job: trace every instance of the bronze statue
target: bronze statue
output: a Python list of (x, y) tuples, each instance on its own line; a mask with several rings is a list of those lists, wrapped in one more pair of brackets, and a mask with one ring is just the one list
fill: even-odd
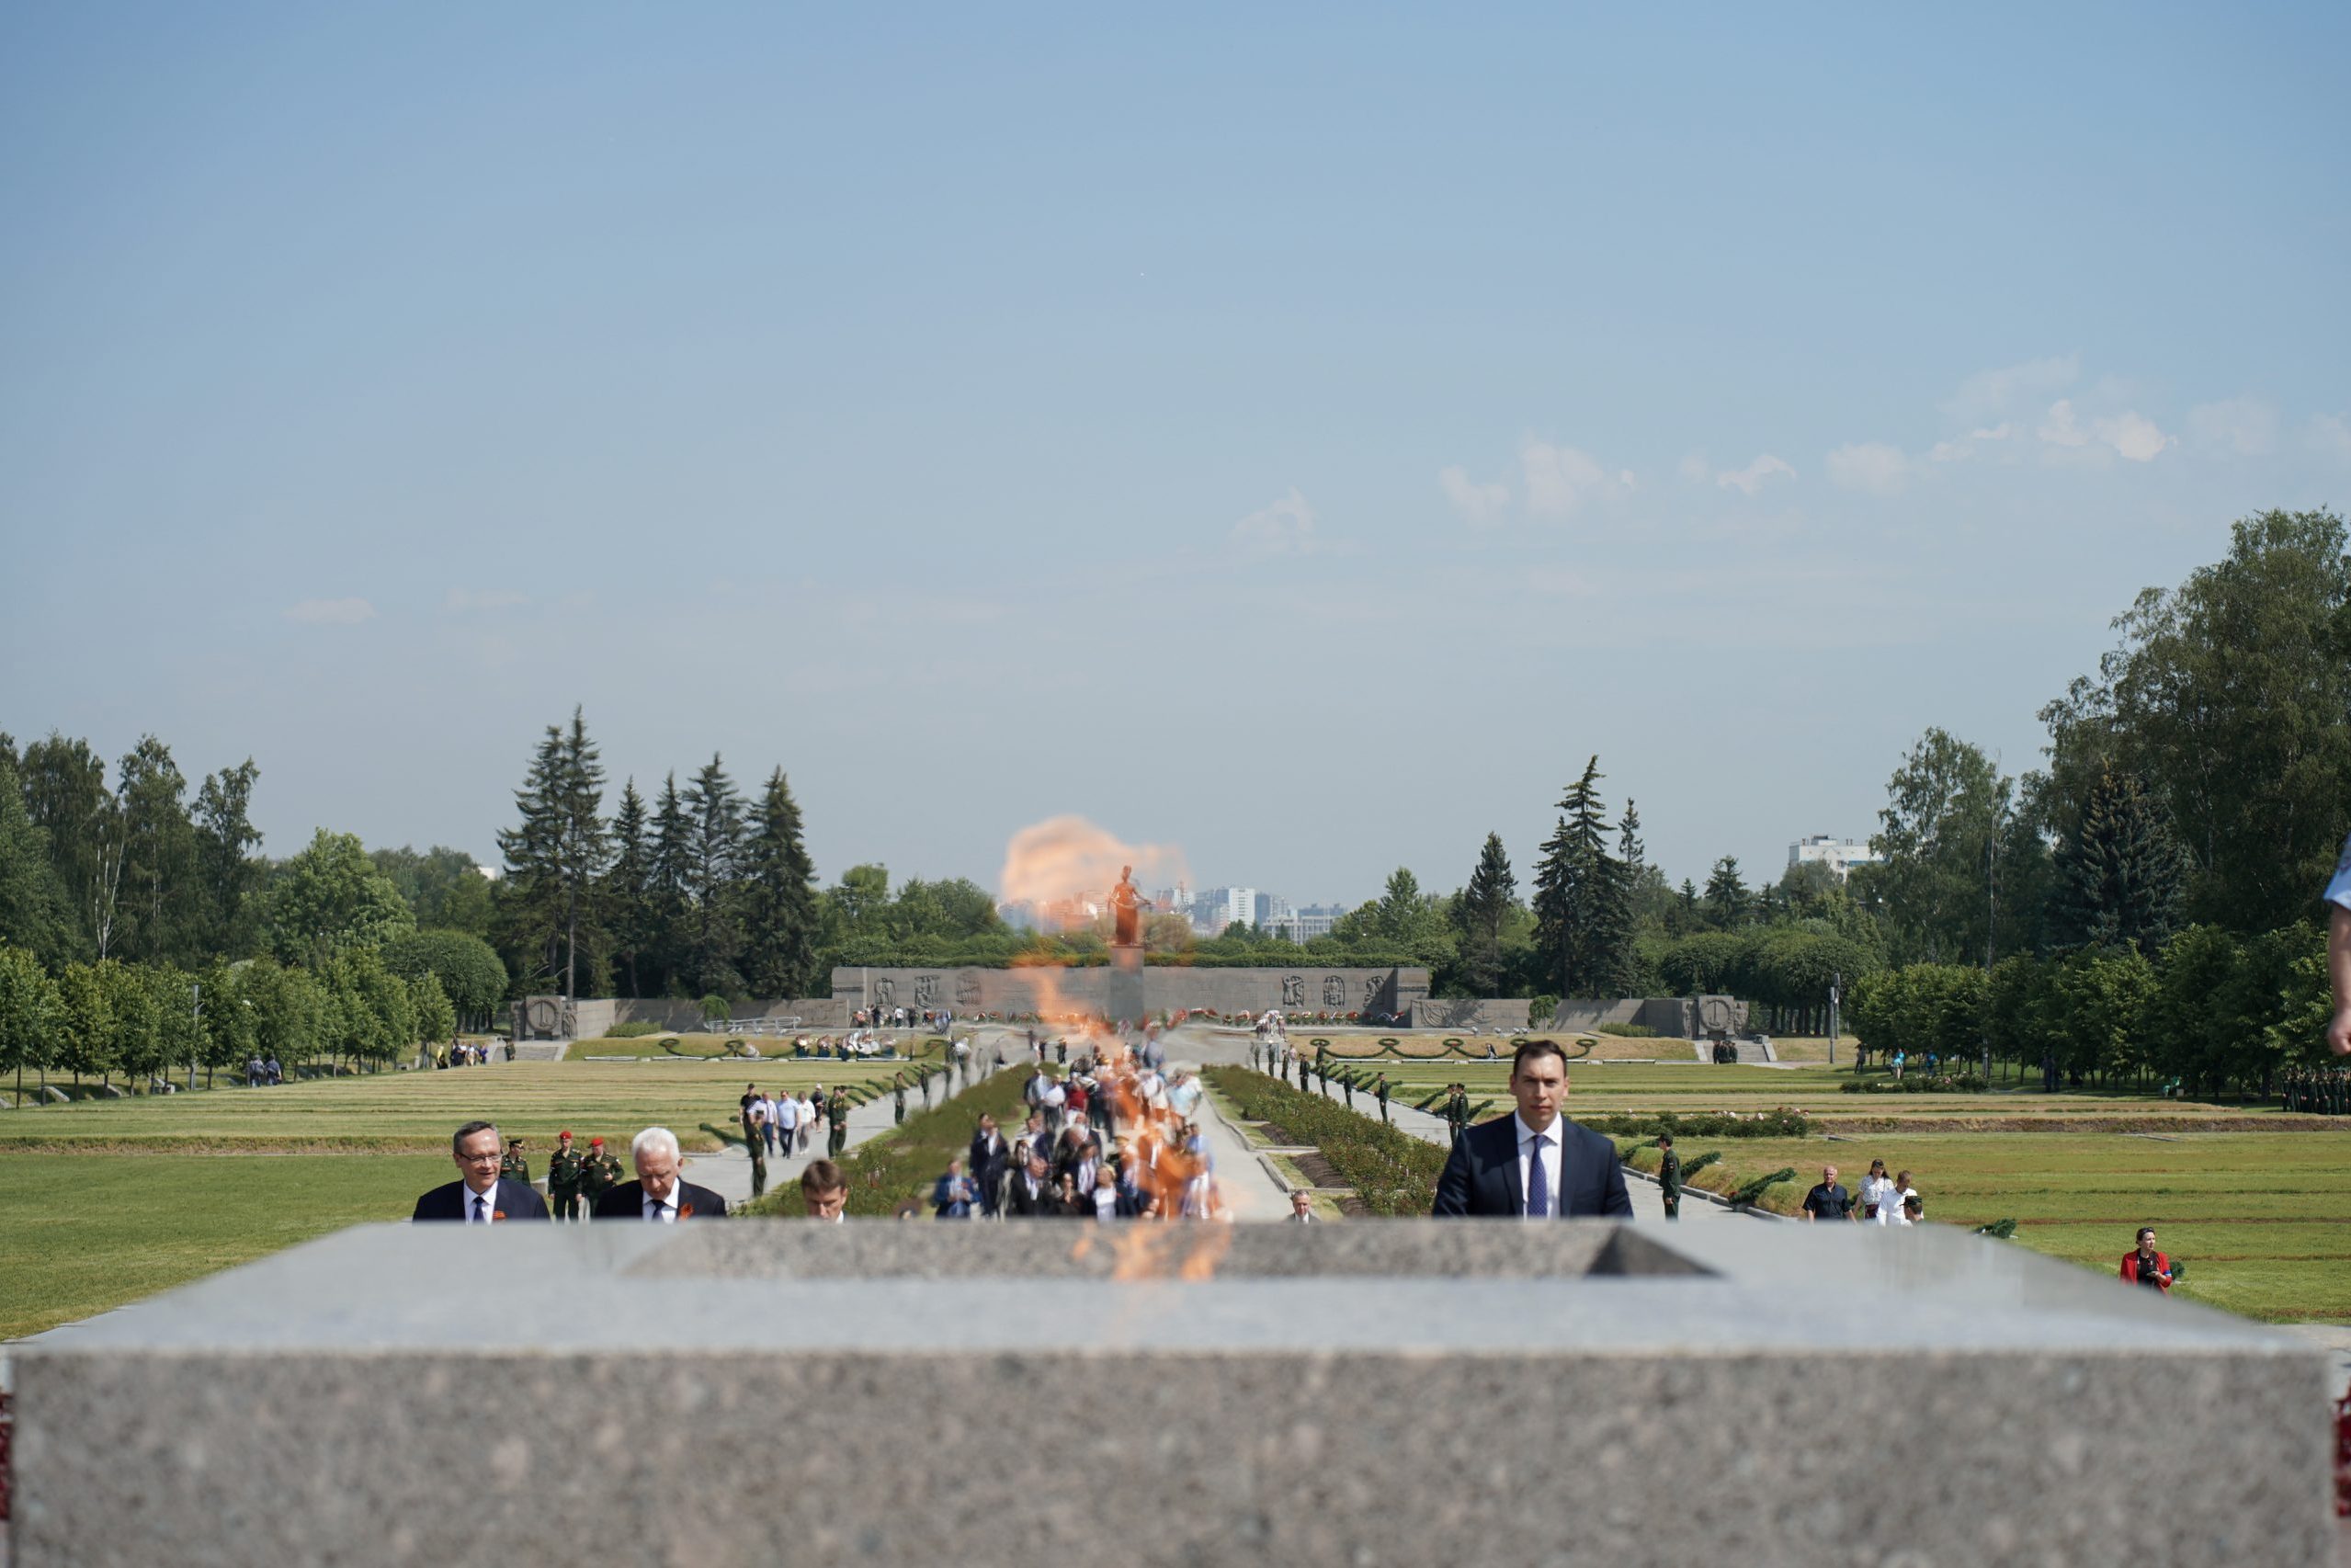
[(1140, 947), (1140, 920), (1141, 913), (1150, 903), (1141, 897), (1131, 880), (1131, 866), (1122, 866), (1120, 878), (1108, 895), (1114, 919), (1113, 945), (1119, 947)]

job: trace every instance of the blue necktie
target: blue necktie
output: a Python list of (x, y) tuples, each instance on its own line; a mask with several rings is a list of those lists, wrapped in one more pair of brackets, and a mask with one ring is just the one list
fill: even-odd
[(473, 1209), (472, 1222), (479, 1223), (485, 1221), (484, 1210), (487, 1204), (484, 1196), (477, 1194), (473, 1198)]
[(1543, 1151), (1549, 1142), (1546, 1134), (1538, 1133), (1533, 1140), (1530, 1151), (1526, 1214), (1529, 1219), (1545, 1219), (1550, 1217), (1551, 1206), (1549, 1179), (1543, 1158)]

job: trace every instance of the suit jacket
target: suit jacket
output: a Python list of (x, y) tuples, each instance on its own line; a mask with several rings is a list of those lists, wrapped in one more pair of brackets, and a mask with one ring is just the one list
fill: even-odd
[[(1523, 1203), (1517, 1164), (1516, 1119), (1512, 1115), (1472, 1127), (1454, 1144), (1439, 1179), (1433, 1211), (1434, 1216), (1520, 1216)], [(1560, 1189), (1554, 1196), (1554, 1210), (1560, 1218), (1632, 1218), (1632, 1210), (1617, 1152), (1609, 1139), (1562, 1118), (1553, 1126), (1562, 1132)]]
[(1014, 1173), (1007, 1182), (1005, 1198), (1005, 1211), (1012, 1217), (1061, 1217), (1064, 1212), (1054, 1195), (1050, 1176), (1039, 1180), (1036, 1197), (1032, 1200), (1028, 1192), (1028, 1181), (1024, 1173)]
[[(464, 1221), (469, 1215), (471, 1193), (460, 1179), (426, 1192), (416, 1202), (411, 1221)], [(528, 1184), (502, 1177), (494, 1190), (491, 1206), (493, 1213), (503, 1212), (507, 1221), (551, 1219), (544, 1199)]]
[[(596, 1200), (592, 1212), (596, 1219), (643, 1220), (644, 1191), (642, 1181), (627, 1181), (609, 1187)], [(712, 1190), (679, 1179), (673, 1199), (680, 1208), (682, 1219), (724, 1218), (728, 1212), (725, 1199)], [(687, 1206), (694, 1211), (688, 1217), (681, 1211)]]

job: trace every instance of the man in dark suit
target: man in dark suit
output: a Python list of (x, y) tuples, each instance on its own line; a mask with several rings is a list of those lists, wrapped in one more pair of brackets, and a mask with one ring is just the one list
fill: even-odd
[(679, 1174), (681, 1156), (676, 1135), (665, 1128), (649, 1127), (636, 1136), (630, 1147), (638, 1181), (615, 1184), (597, 1199), (593, 1213), (596, 1220), (642, 1220), (656, 1222), (675, 1222), (681, 1220), (724, 1218), (727, 1212), (725, 1199), (710, 1189), (684, 1181)]
[(1563, 1055), (1556, 1042), (1539, 1039), (1520, 1044), (1514, 1057), (1510, 1088), (1518, 1107), (1514, 1116), (1470, 1128), (1454, 1144), (1438, 1182), (1433, 1214), (1438, 1217), (1494, 1216), (1533, 1219), (1603, 1217), (1630, 1220), (1633, 1215), (1618, 1157), (1610, 1140), (1565, 1119), (1560, 1110), (1569, 1090)]
[(983, 1115), (969, 1146), (967, 1168), (977, 1190), (981, 1211), (993, 1218), (998, 1210), (1000, 1193), (1009, 1160), (1010, 1147), (992, 1115)]
[(1064, 1212), (1055, 1194), (1046, 1158), (1032, 1147), (1028, 1148), (1024, 1170), (1013, 1176), (1009, 1183), (1005, 1199), (1005, 1211), (1010, 1218), (1059, 1217)]
[(413, 1221), (442, 1221), (485, 1224), (512, 1220), (549, 1220), (549, 1211), (541, 1197), (528, 1184), (501, 1176), (502, 1140), (495, 1125), (477, 1119), (460, 1127), (452, 1139), (452, 1153), (461, 1178), (420, 1196), (412, 1216)]

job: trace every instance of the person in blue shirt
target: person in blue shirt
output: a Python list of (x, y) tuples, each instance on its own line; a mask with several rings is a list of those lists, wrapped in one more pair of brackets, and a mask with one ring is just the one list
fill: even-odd
[(2330, 1048), (2336, 1055), (2351, 1055), (2351, 835), (2346, 836), (2337, 865), (2323, 896), (2331, 906), (2328, 964), (2332, 985), (2334, 1010), (2326, 1038)]

